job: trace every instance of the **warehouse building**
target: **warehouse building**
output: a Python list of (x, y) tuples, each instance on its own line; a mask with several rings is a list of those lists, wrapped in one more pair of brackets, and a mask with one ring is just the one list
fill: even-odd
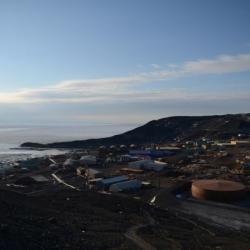
[(110, 184), (109, 190), (112, 192), (119, 192), (131, 190), (135, 190), (141, 188), (142, 184), (140, 183), (142, 182), (137, 179), (132, 179), (134, 180), (131, 180), (115, 183), (111, 185)]
[(102, 179), (102, 180), (97, 182), (96, 185), (97, 189), (105, 189), (105, 190), (109, 189), (109, 187), (113, 184), (125, 181), (129, 180), (128, 179), (128, 177), (124, 175), (120, 175), (122, 176), (109, 177), (111, 178)]

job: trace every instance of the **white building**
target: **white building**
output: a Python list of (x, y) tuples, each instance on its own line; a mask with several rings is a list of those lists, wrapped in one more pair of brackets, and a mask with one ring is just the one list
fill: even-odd
[(82, 156), (80, 159), (80, 163), (83, 165), (87, 165), (91, 166), (92, 165), (96, 165), (97, 161), (97, 160), (96, 156), (90, 155), (85, 155), (87, 156)]
[(68, 159), (63, 163), (63, 167), (66, 168), (75, 168), (79, 166), (79, 162), (80, 161), (76, 160), (70, 158)]
[(162, 162), (158, 161), (148, 160), (139, 160), (141, 161), (130, 162), (128, 165), (129, 168), (143, 169), (147, 170), (151, 170), (157, 172), (159, 172), (163, 170), (167, 165), (167, 163)]

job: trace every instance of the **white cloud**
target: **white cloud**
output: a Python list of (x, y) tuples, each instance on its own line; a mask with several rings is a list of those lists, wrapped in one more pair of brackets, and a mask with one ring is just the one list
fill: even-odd
[(161, 67), (161, 65), (157, 64), (151, 64), (151, 66), (155, 69), (160, 69)]
[(240, 93), (236, 97), (235, 94), (231, 95), (222, 95), (209, 97), (203, 94), (198, 94), (190, 93), (185, 90), (177, 90), (171, 89), (167, 91), (158, 90), (155, 86), (153, 91), (147, 92), (140, 87), (140, 91), (135, 91), (134, 85), (142, 85), (151, 82), (153, 83), (158, 81), (169, 80), (180, 77), (185, 77), (206, 74), (222, 74), (239, 72), (250, 71), (250, 54), (242, 54), (240, 55), (230, 56), (226, 55), (220, 56), (214, 59), (206, 59), (186, 62), (179, 66), (169, 67), (165, 69), (151, 71), (138, 74), (121, 77), (115, 77), (95, 79), (73, 80), (64, 81), (49, 87), (45, 88), (24, 89), (19, 91), (8, 93), (0, 93), (0, 103), (7, 103), (11, 104), (20, 103), (78, 103), (84, 103), (112, 101), (147, 101), (160, 100), (183, 99), (197, 99), (202, 98), (206, 99), (211, 98), (245, 98), (248, 93)]
[(243, 55), (239, 55), (233, 56), (223, 55), (218, 57), (214, 60), (201, 60), (190, 62), (185, 63), (183, 68), (185, 72), (193, 74), (221, 74), (238, 72), (249, 71), (250, 69), (250, 54), (241, 54)]

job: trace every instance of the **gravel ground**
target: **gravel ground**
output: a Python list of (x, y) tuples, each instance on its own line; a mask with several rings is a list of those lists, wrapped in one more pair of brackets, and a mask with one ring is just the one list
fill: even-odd
[(138, 227), (139, 229), (136, 234), (157, 249), (249, 249), (250, 244), (250, 240), (247, 234), (232, 231), (228, 231), (208, 226), (198, 221), (193, 218), (189, 218), (145, 206), (142, 202), (132, 199), (107, 195), (103, 195), (92, 192), (80, 192), (72, 190), (63, 190), (40, 196), (28, 197), (8, 191), (0, 191), (0, 249), (84, 249), (88, 250), (103, 249), (129, 250), (138, 248), (132, 241), (125, 237), (126, 233), (137, 225), (144, 225), (149, 223), (145, 215), (148, 213), (154, 218), (154, 222), (145, 227)]

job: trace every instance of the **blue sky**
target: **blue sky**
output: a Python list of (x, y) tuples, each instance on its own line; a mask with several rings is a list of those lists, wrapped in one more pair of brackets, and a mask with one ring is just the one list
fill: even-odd
[(105, 0), (66, 0), (40, 0), (36, 1), (0, 0), (0, 112), (2, 124), (72, 124), (101, 124), (138, 125), (153, 119), (174, 115), (198, 115), (249, 112), (250, 102), (250, 0), (212, 0), (208, 1), (194, 0), (183, 1), (177, 0)]

